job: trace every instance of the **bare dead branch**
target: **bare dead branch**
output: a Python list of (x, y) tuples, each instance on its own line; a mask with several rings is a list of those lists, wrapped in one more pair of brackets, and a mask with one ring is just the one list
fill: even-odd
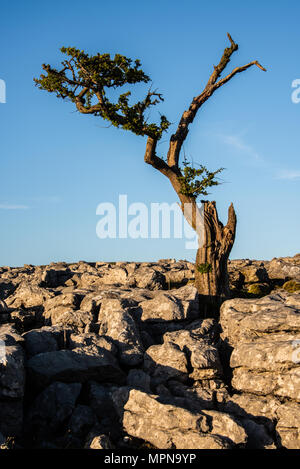
[(231, 45), (225, 49), (218, 65), (214, 66), (214, 70), (210, 77), (204, 90), (197, 97), (193, 98), (188, 110), (183, 113), (176, 131), (171, 137), (169, 147), (167, 159), (169, 166), (178, 170), (179, 157), (182, 146), (188, 134), (189, 126), (193, 121), (199, 109), (216, 90), (226, 83), (238, 73), (240, 73), (255, 65), (262, 70), (267, 71), (258, 61), (253, 61), (241, 67), (237, 67), (227, 76), (217, 81), (230, 61), (232, 54), (238, 49), (238, 45), (233, 40), (229, 33), (227, 35)]
[(223, 229), (224, 237), (227, 241), (229, 243), (234, 243), (235, 236), (236, 230), (237, 219), (234, 207), (232, 203), (231, 203), (228, 210), (228, 219), (227, 223)]
[(225, 48), (224, 52), (218, 65), (214, 67), (214, 71), (210, 77), (208, 82), (206, 86), (213, 85), (217, 80), (230, 61), (231, 57), (234, 52), (238, 50), (238, 44), (235, 43), (229, 33), (227, 33), (227, 35), (230, 41), (231, 45), (229, 48)]
[(232, 72), (222, 79), (217, 82), (215, 86), (218, 88), (226, 83), (237, 74), (242, 72), (255, 65), (261, 70), (266, 72), (267, 70), (257, 61), (253, 61), (241, 67), (236, 67)]

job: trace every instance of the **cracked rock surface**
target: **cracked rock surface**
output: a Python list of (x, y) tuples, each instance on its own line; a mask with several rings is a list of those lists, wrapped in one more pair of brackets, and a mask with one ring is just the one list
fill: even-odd
[(300, 449), (300, 296), (299, 285), (300, 255), (270, 261), (238, 260), (229, 262), (230, 283), (233, 298), (225, 302), (212, 318), (206, 317), (194, 285), (194, 265), (186, 261), (167, 259), (149, 263), (126, 262), (108, 263), (101, 262), (55, 263), (46, 266), (0, 267), (0, 446), (18, 448), (48, 448), (139, 449), (144, 448), (173, 449), (281, 448)]

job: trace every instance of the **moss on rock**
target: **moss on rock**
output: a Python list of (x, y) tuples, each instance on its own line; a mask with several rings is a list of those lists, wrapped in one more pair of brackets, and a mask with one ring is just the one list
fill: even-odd
[(257, 283), (252, 283), (254, 284), (250, 284), (247, 288), (247, 293), (252, 296), (255, 297), (261, 297), (266, 295), (270, 292), (270, 288), (269, 285), (265, 284)]
[(292, 293), (299, 291), (300, 291), (300, 282), (299, 282), (295, 280), (290, 280), (286, 282), (285, 282), (283, 286), (283, 287), (287, 292)]

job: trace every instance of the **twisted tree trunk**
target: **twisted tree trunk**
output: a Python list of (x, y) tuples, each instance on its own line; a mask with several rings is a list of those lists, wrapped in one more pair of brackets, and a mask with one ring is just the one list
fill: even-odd
[(214, 69), (204, 89), (198, 96), (194, 97), (188, 109), (183, 112), (176, 131), (171, 137), (166, 161), (156, 155), (157, 139), (148, 136), (144, 161), (158, 170), (168, 178), (179, 198), (182, 212), (189, 223), (197, 232), (199, 240), (199, 247), (196, 258), (195, 271), (195, 284), (200, 295), (201, 307), (206, 313), (218, 315), (220, 305), (229, 295), (229, 282), (227, 268), (227, 262), (234, 242), (236, 230), (236, 215), (232, 203), (228, 211), (228, 221), (225, 226), (219, 221), (215, 202), (203, 201), (203, 208), (202, 223), (197, 221), (199, 212), (195, 197), (183, 194), (181, 185), (182, 175), (179, 160), (181, 149), (188, 135), (190, 125), (192, 124), (199, 110), (208, 99), (220, 88), (238, 74), (254, 66), (266, 72), (266, 69), (256, 60), (252, 61), (243, 66), (234, 68), (229, 74), (221, 78), (223, 72), (229, 63), (233, 53), (238, 50), (238, 46), (229, 34), (227, 35), (231, 45), (225, 49), (218, 65)]
[(234, 242), (236, 230), (236, 215), (233, 205), (231, 204), (228, 211), (228, 221), (225, 227), (219, 220), (215, 202), (202, 201), (204, 205), (203, 218), (204, 226), (203, 235), (204, 239), (199, 238), (199, 247), (197, 253), (195, 267), (195, 284), (200, 296), (200, 300), (204, 307), (206, 314), (217, 313), (221, 303), (230, 296), (227, 263)]

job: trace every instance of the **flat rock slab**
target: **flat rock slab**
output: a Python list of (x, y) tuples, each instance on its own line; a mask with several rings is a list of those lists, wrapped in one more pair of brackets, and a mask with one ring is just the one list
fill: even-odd
[(258, 300), (240, 299), (234, 299), (224, 302), (220, 311), (220, 322), (223, 330), (222, 335), (223, 340), (234, 346), (246, 339), (255, 339), (259, 336), (281, 332), (290, 333), (300, 333), (300, 294), (290, 294), (283, 292), (269, 295)]
[(256, 338), (258, 339), (248, 342), (242, 342), (235, 347), (232, 353), (230, 361), (231, 368), (245, 367), (249, 369), (261, 371), (282, 371), (297, 367), (299, 368), (299, 363), (296, 363), (296, 343), (300, 347), (300, 333), (295, 335), (289, 334), (274, 334)]
[(273, 371), (259, 372), (259, 371), (241, 367), (234, 370), (233, 375), (232, 384), (233, 388), (239, 391), (261, 395), (270, 395), (290, 399), (300, 403), (300, 367), (294, 368), (290, 370), (279, 372)]
[(192, 286), (186, 286), (176, 290), (172, 290), (165, 292), (158, 292), (153, 299), (147, 300), (139, 304), (142, 310), (142, 315), (141, 317), (142, 321), (153, 322), (176, 321), (180, 321), (188, 319), (196, 319), (199, 315), (199, 297), (196, 288)]
[(124, 428), (128, 434), (149, 442), (159, 449), (223, 449), (246, 443), (247, 437), (244, 429), (230, 415), (215, 411), (206, 410), (202, 412), (195, 413), (176, 405), (176, 398), (173, 398), (172, 404), (161, 402), (159, 396), (147, 394), (137, 390), (131, 390), (124, 407), (123, 424)]
[(27, 366), (29, 377), (38, 388), (44, 387), (54, 381), (71, 382), (84, 382), (91, 379), (100, 382), (108, 382), (120, 384), (126, 382), (126, 377), (119, 367), (117, 361), (113, 355), (103, 348), (97, 347), (84, 347), (73, 350), (63, 350), (44, 353), (35, 356), (28, 361)]

